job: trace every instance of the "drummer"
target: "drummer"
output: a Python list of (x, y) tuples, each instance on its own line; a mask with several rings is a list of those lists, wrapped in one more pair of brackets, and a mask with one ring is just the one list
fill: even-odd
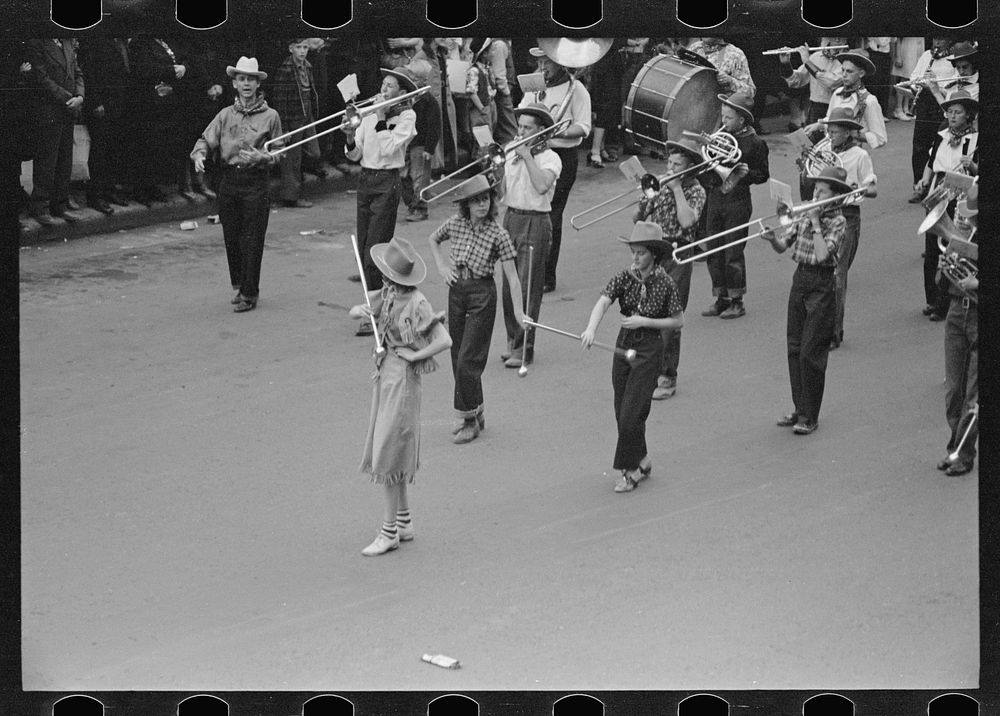
[(752, 79), (747, 58), (743, 50), (729, 43), (724, 38), (710, 37), (703, 37), (693, 42), (687, 49), (704, 57), (717, 69), (717, 76), (724, 93), (728, 95), (739, 93), (748, 95), (752, 98), (756, 93), (756, 87)]

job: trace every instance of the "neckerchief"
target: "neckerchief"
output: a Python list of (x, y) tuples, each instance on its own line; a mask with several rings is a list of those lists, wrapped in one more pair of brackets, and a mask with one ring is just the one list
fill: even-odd
[(250, 115), (267, 109), (267, 107), (263, 93), (259, 93), (250, 104), (246, 106), (243, 105), (239, 97), (235, 98), (234, 103), (234, 110), (245, 115)]
[(857, 142), (853, 136), (849, 136), (847, 140), (841, 144), (837, 146), (833, 146), (831, 141), (831, 149), (836, 153), (841, 153), (845, 152), (855, 146), (857, 146)]
[(837, 91), (838, 95), (842, 97), (847, 98), (854, 94), (859, 94), (864, 87), (860, 84), (853, 88), (854, 89), (849, 89), (845, 86), (840, 87)]
[(961, 87), (974, 84), (978, 81), (971, 76), (967, 77), (963, 77), (955, 80), (943, 86), (946, 88)]
[(950, 127), (949, 128), (949, 134), (948, 143), (950, 147), (954, 148), (959, 146), (962, 142), (965, 135), (975, 132), (973, 126), (969, 123), (963, 130), (957, 131)]

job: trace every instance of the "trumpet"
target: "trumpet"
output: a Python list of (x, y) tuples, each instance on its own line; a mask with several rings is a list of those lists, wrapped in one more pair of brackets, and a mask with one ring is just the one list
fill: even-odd
[[(439, 199), (457, 190), (479, 175), (495, 172), (506, 164), (508, 154), (520, 146), (527, 144), (533, 149), (548, 139), (561, 133), (572, 124), (571, 119), (566, 118), (549, 127), (545, 128), (525, 137), (514, 140), (503, 146), (493, 142), (486, 149), (486, 154), (435, 181), (420, 191), (420, 199), (428, 203)], [(434, 189), (444, 183), (476, 166), (482, 167), (472, 175), (439, 193), (432, 193)]]
[[(263, 151), (268, 152), (274, 155), (279, 155), (319, 137), (335, 131), (342, 131), (350, 127), (355, 129), (359, 127), (364, 117), (378, 111), (411, 100), (431, 90), (429, 86), (425, 86), (413, 91), (382, 102), (376, 102), (382, 95), (377, 95), (367, 100), (356, 103), (348, 103), (345, 109), (283, 134), (269, 140), (263, 145)], [(311, 135), (305, 138), (290, 144), (283, 144), (288, 138), (320, 124), (331, 121), (343, 117), (340, 123)], [(270, 147), (274, 145), (283, 145), (272, 151)]]
[(738, 162), (742, 154), (734, 136), (720, 130), (711, 135), (684, 131), (683, 134), (690, 136), (703, 143), (702, 154), (704, 161), (680, 171), (658, 177), (650, 174), (643, 176), (639, 187), (640, 197), (588, 220), (578, 223), (581, 218), (634, 194), (635, 188), (614, 196), (571, 217), (570, 222), (574, 229), (580, 230), (611, 216), (639, 204), (643, 198), (652, 198), (662, 184), (687, 177), (691, 175), (698, 176), (709, 171), (716, 170), (720, 164)]
[[(763, 51), (761, 54), (765, 56), (773, 55), (788, 54), (795, 52), (799, 49), (785, 46), (780, 48)], [(829, 45), (831, 46), (813, 47), (806, 46), (807, 51), (812, 52), (827, 50), (845, 50), (850, 49), (848, 45)]]
[(824, 169), (831, 167), (843, 168), (843, 163), (838, 154), (832, 150), (830, 137), (825, 137), (804, 152), (800, 160), (800, 166), (807, 176), (816, 176)]
[[(951, 249), (951, 240), (946, 244), (943, 237), (939, 234), (937, 240), (937, 244), (941, 254), (938, 260), (938, 268), (945, 277), (967, 298), (978, 304), (978, 291), (964, 288), (960, 284), (965, 279), (978, 277), (978, 265), (970, 258), (966, 257)], [(968, 236), (971, 241), (973, 233)]]

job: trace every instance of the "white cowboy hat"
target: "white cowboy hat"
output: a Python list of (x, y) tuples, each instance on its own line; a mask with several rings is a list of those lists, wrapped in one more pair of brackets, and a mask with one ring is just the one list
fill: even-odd
[(227, 66), (226, 70), (228, 77), (235, 77), (236, 74), (244, 74), (254, 76), (261, 80), (267, 79), (267, 73), (259, 70), (257, 58), (249, 58), (245, 56), (241, 56), (235, 66)]

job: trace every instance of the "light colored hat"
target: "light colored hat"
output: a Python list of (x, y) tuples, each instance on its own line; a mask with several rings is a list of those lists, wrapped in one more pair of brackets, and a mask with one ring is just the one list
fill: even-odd
[(226, 70), (228, 77), (234, 77), (238, 74), (243, 74), (257, 77), (260, 81), (267, 78), (267, 73), (259, 70), (258, 62), (256, 58), (249, 58), (245, 56), (241, 56), (235, 66), (227, 66)]
[(969, 92), (964, 89), (959, 88), (950, 94), (946, 101), (940, 103), (942, 110), (946, 109), (950, 104), (960, 103), (968, 110), (970, 109), (978, 113), (979, 107), (979, 102), (971, 96)]
[(820, 119), (819, 122), (825, 124), (834, 124), (849, 127), (855, 129), (863, 129), (863, 125), (854, 119), (853, 113), (848, 107), (843, 106), (832, 109), (829, 118)]
[(745, 116), (751, 123), (755, 122), (753, 112), (754, 101), (749, 95), (742, 93), (735, 93), (727, 97), (723, 94), (717, 95), (718, 99), (723, 103), (735, 109)]
[(538, 58), (539, 57), (545, 57), (547, 56), (544, 51), (540, 48), (536, 46), (529, 49), (529, 54), (534, 57)]
[(456, 203), (464, 201), (489, 191), (493, 189), (496, 184), (489, 181), (482, 173), (471, 178), (460, 188), (456, 190), (456, 198), (452, 201)]
[(869, 77), (876, 73), (876, 68), (874, 64), (870, 59), (867, 51), (863, 49), (851, 50), (836, 55), (836, 59), (842, 62), (846, 60), (851, 62), (863, 68)]
[(373, 261), (384, 276), (397, 284), (408, 286), (414, 286), (420, 284), (426, 276), (426, 264), (408, 240), (394, 236), (389, 242), (377, 244), (370, 248), (370, 254)]
[(656, 249), (665, 250), (673, 248), (672, 244), (664, 239), (661, 226), (657, 223), (644, 221), (639, 221), (634, 224), (630, 237), (618, 236), (619, 240), (630, 245), (644, 245)]
[(829, 185), (838, 193), (842, 194), (850, 191), (854, 188), (847, 182), (847, 172), (842, 167), (828, 166), (823, 169), (818, 175), (810, 176), (811, 179), (817, 182), (823, 182)]
[(386, 76), (394, 76), (406, 93), (415, 91), (419, 88), (417, 83), (418, 81), (416, 75), (409, 69), (405, 67), (401, 67), (397, 69), (380, 68), (383, 78)]
[(514, 110), (515, 117), (519, 117), (522, 114), (528, 114), (536, 117), (541, 124), (546, 128), (554, 126), (554, 119), (548, 109), (544, 104), (536, 102), (528, 105), (522, 108), (518, 108)]

